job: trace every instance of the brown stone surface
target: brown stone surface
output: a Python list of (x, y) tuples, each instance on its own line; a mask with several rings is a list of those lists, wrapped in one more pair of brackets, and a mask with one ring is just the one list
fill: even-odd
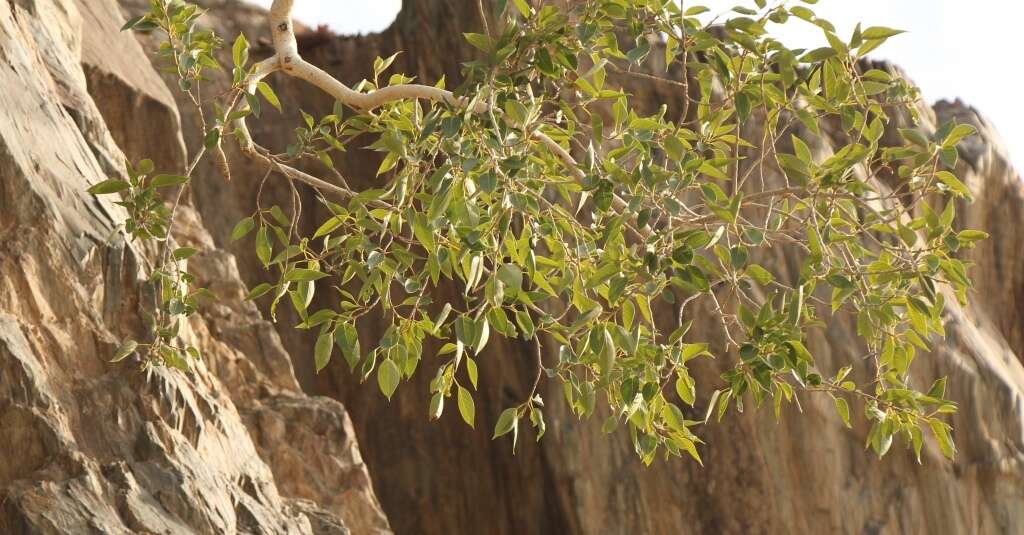
[[(322, 534), (390, 532), (374, 496), (350, 421), (340, 403), (300, 393), (287, 353), (272, 327), (244, 297), (234, 257), (216, 247), (194, 211), (185, 206), (176, 240), (204, 250), (192, 262), (194, 271), (223, 297), (188, 325), (183, 336), (206, 355), (188, 374), (165, 369), (140, 370), (138, 362), (107, 363), (120, 339), (143, 335), (141, 300), (149, 292), (140, 267), (147, 252), (112, 232), (126, 217), (122, 208), (84, 192), (89, 185), (123, 173), (124, 157), (152, 156), (162, 172), (180, 172), (187, 157), (173, 97), (133, 36), (116, 32), (124, 20), (113, 0), (16, 0), (0, 4), (0, 199), (0, 533)], [(300, 472), (293, 467), (295, 450), (319, 471)], [(284, 420), (291, 437), (303, 437), (294, 444), (274, 430)], [(331, 501), (305, 488), (331, 486)]]

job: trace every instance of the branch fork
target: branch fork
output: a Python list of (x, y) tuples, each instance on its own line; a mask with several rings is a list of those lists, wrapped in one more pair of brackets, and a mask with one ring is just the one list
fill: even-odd
[[(255, 94), (258, 83), (277, 70), (310, 83), (349, 107), (366, 112), (391, 102), (410, 99), (421, 99), (444, 103), (452, 107), (463, 108), (471, 105), (467, 100), (443, 89), (419, 84), (404, 84), (380, 88), (366, 93), (355, 91), (326, 72), (303, 59), (299, 53), (292, 15), (295, 0), (275, 0), (270, 8), (269, 15), (274, 55), (256, 64), (253, 72), (245, 79), (244, 90), (250, 94)], [(269, 152), (254, 144), (244, 117), (236, 120), (240, 148), (245, 155), (264, 166), (318, 189), (346, 198), (355, 196), (356, 192), (324, 181), (278, 161), (269, 156)], [(557, 157), (575, 179), (582, 181), (587, 177), (570, 153), (557, 142), (536, 128), (526, 129), (526, 134), (541, 143)], [(496, 112), (507, 122), (511, 121), (498, 109), (494, 109), (485, 102), (476, 102), (471, 110), (475, 113)], [(616, 195), (612, 204), (618, 209), (625, 209), (628, 204)], [(638, 229), (640, 237), (646, 239), (652, 235), (651, 228)]]

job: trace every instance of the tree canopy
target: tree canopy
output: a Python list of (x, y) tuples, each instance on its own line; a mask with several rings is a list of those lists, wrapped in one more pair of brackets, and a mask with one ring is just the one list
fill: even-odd
[[(916, 87), (896, 75), (869, 67), (861, 58), (901, 31), (875, 25), (842, 37), (808, 6), (817, 2), (752, 2), (707, 21), (704, 6), (670, 0), (480, 1), (482, 31), (464, 35), (479, 54), (468, 59), (458, 87), (448, 91), (445, 79), (426, 86), (390, 69), (395, 56), (375, 60), (372, 77), (350, 88), (301, 58), (291, 19), (292, 0), (276, 0), (268, 17), (275, 50), (270, 57), (253, 63), (245, 35), (231, 36), (230, 66), (222, 65), (223, 38), (201, 27), (203, 10), (182, 0), (152, 0), (150, 10), (124, 27), (166, 35), (158, 53), (203, 117), (204, 148), (181, 174), (156, 174), (150, 161), (128, 166), (127, 175), (94, 186), (93, 194), (118, 193), (129, 214), (125, 229), (134, 239), (165, 244), (151, 271), (156, 291), (152, 340), (126, 342), (114, 360), (141, 352), (145, 363), (184, 367), (199, 353), (178, 341), (181, 324), (206, 294), (187, 271), (186, 259), (196, 251), (171, 244), (175, 203), (164, 203), (161, 188), (180, 201), (201, 158), (212, 157), (228, 172), (221, 145), (232, 141), (272, 176), (315, 189), (331, 215), (314, 230), (297, 226), (297, 208), (257, 207), (233, 229), (232, 240), (249, 240), (270, 281), (252, 288), (249, 298), (271, 297), (270, 316), (284, 302), (302, 317), (296, 328), (316, 330), (315, 365), (320, 371), (337, 356), (389, 398), (414, 372), (432, 374), (429, 416), (436, 419), (452, 403), (469, 425), (476, 425), (474, 390), (500, 386), (478, 384), (478, 356), (495, 336), (535, 341), (537, 377), (530, 394), (500, 414), (492, 435), (517, 437), (530, 426), (539, 440), (546, 428), (539, 382), (558, 381), (570, 408), (579, 415), (603, 414), (607, 431), (626, 426), (639, 456), (649, 464), (659, 451), (699, 459), (700, 425), (744, 406), (793, 402), (803, 392), (832, 397), (838, 417), (849, 426), (856, 406), (872, 425), (867, 444), (883, 456), (898, 435), (920, 455), (924, 432), (932, 432), (947, 457), (955, 452), (944, 414), (957, 410), (940, 377), (925, 390), (910, 380), (909, 367), (935, 335), (944, 335), (942, 315), (948, 297), (964, 301), (970, 282), (956, 252), (985, 237), (981, 232), (954, 228), (955, 199), (970, 199), (970, 191), (953, 175), (958, 143), (975, 129), (950, 123), (932, 133), (902, 128), (897, 144), (881, 144), (895, 118), (915, 118)], [(335, 109), (318, 116), (304, 112), (288, 147), (262, 148), (248, 135), (247, 120), (274, 121), (263, 108), (285, 106), (266, 79), (274, 71), (305, 80), (335, 98)], [(808, 333), (839, 313), (855, 317), (871, 376), (853, 377), (852, 364), (826, 374), (806, 344)], [(354, 190), (333, 164), (348, 148), (366, 146), (380, 154), (375, 188)], [(620, 82), (630, 80), (671, 86), (680, 99), (645, 112)], [(814, 24), (823, 35), (820, 49), (789, 49), (771, 31), (780, 24)], [(697, 388), (690, 368), (711, 357), (732, 363), (717, 384)], [(799, 277), (786, 277), (757, 260), (781, 249), (799, 268)], [(369, 315), (385, 318), (387, 327), (376, 340), (361, 339), (356, 327)], [(690, 330), (698, 304), (715, 312), (717, 332)], [(230, 90), (205, 99), (199, 89), (214, 77), (230, 77)], [(314, 293), (329, 293), (336, 307), (310, 310)], [(829, 154), (818, 149), (825, 134), (845, 143)], [(442, 287), (459, 289), (458, 300), (440, 300)], [(557, 348), (557, 361), (544, 361), (541, 345)], [(424, 354), (425, 342), (440, 339), (440, 352)], [(671, 306), (673, 322), (655, 312)]]

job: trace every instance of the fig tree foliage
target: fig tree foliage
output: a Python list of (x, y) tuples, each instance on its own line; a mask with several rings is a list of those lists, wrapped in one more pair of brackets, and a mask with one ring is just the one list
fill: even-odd
[[(186, 269), (194, 250), (170, 244), (175, 208), (193, 180), (198, 161), (212, 157), (228, 173), (222, 146), (231, 143), (266, 170), (264, 177), (236, 176), (233, 180), (286, 180), (296, 188), (312, 188), (329, 215), (311, 230), (296, 225), (300, 207), (254, 206), (230, 236), (251, 243), (268, 279), (248, 295), (267, 303), (271, 317), (280, 306), (295, 308), (302, 328), (318, 333), (313, 359), (318, 372), (338, 359), (389, 398), (416, 373), (432, 375), (429, 418), (456, 409), (471, 427), (481, 418), (496, 422), (492, 435), (545, 434), (541, 381), (557, 382), (571, 411), (583, 417), (600, 414), (607, 432), (624, 426), (644, 463), (659, 454), (699, 456), (701, 425), (752, 405), (798, 403), (801, 396), (829, 396), (843, 424), (862, 418), (871, 426), (866, 444), (883, 456), (897, 437), (920, 454), (925, 433), (933, 434), (945, 455), (954, 456), (951, 428), (942, 417), (958, 407), (945, 397), (945, 379), (911, 378), (911, 364), (943, 332), (943, 309), (950, 298), (965, 303), (970, 281), (956, 251), (973, 246), (985, 233), (954, 227), (955, 206), (971, 193), (954, 174), (958, 142), (975, 132), (971, 126), (948, 123), (934, 132), (891, 126), (914, 123), (918, 91), (905, 80), (860, 60), (900, 31), (873, 25), (843, 36), (813, 12), (814, 1), (750, 2), (712, 18), (697, 3), (666, 0), (480, 1), (481, 32), (463, 35), (477, 53), (465, 59), (462, 81), (450, 91), (446, 80), (418, 81), (390, 70), (395, 56), (375, 60), (372, 77), (351, 88), (300, 58), (291, 17), (292, 0), (277, 0), (268, 15), (274, 50), (255, 62), (246, 36), (218, 36), (202, 27), (202, 9), (181, 0), (152, 0), (150, 10), (125, 26), (166, 37), (157, 54), (201, 117), (205, 146), (181, 174), (156, 174), (150, 161), (129, 165), (127, 174), (92, 187), (95, 194), (118, 194), (129, 215), (124, 229), (133, 239), (164, 244), (150, 274), (156, 288), (150, 340), (125, 342), (115, 359), (137, 354), (149, 365), (187, 366), (199, 353), (179, 340), (180, 328), (205, 295)], [(498, 415), (477, 413), (473, 392), (502, 386), (478, 382), (487, 347), (498, 338), (521, 338), (536, 348), (536, 380), (531, 391)], [(306, 81), (334, 97), (336, 106), (288, 125), (277, 112), (285, 106), (266, 77), (275, 71)], [(855, 359), (840, 369), (819, 368), (807, 334), (843, 319), (854, 322), (861, 341)], [(380, 163), (370, 188), (354, 190), (333, 164), (344, 152), (376, 150)], [(784, 24), (814, 25), (822, 36), (819, 49), (791, 49), (773, 35)], [(286, 147), (260, 147), (249, 136), (247, 121), (271, 122), (295, 135)], [(651, 110), (623, 87), (661, 83), (675, 99)], [(726, 368), (713, 385), (695, 385), (695, 366)], [(715, 328), (690, 329), (695, 317), (711, 314)], [(385, 325), (373, 334), (357, 327), (368, 320)], [(839, 146), (826, 152), (825, 135)]]

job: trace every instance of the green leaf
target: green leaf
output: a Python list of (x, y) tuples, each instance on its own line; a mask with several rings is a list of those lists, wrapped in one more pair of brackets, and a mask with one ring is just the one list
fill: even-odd
[(302, 282), (318, 280), (327, 276), (327, 274), (314, 269), (309, 269), (295, 268), (287, 272), (284, 280), (291, 282)]
[(395, 362), (390, 359), (385, 359), (378, 368), (377, 376), (379, 388), (388, 400), (391, 399), (400, 381), (401, 373)]
[(124, 31), (132, 29), (147, 17), (145, 15), (141, 15), (132, 18), (127, 21), (120, 29), (120, 31)]
[(906, 128), (903, 128), (898, 130), (903, 138), (915, 145), (923, 148), (927, 148), (929, 144), (928, 139), (918, 130)]
[(433, 326), (432, 334), (436, 334), (440, 329), (452, 311), (452, 307), (450, 303), (445, 303), (441, 310), (436, 317), (432, 320)]
[(269, 265), (273, 249), (268, 227), (262, 226), (257, 233), (256, 242), (256, 253), (258, 258), (265, 267)]
[(940, 378), (933, 383), (930, 388), (927, 394), (928, 396), (939, 399), (943, 399), (945, 395), (946, 386), (947, 378)]
[(718, 398), (717, 408), (716, 413), (716, 420), (720, 421), (728, 409), (729, 403), (732, 397), (733, 390), (727, 390), (724, 394)]
[(677, 394), (678, 394), (681, 400), (692, 407), (695, 401), (695, 385), (693, 380), (685, 368), (680, 368), (677, 372), (678, 376), (675, 386)]
[(848, 279), (842, 275), (838, 274), (833, 274), (826, 277), (826, 281), (832, 286), (838, 289), (852, 289), (856, 286)]
[(154, 162), (150, 159), (142, 159), (138, 164), (135, 170), (138, 175), (147, 175), (153, 172), (155, 166)]
[(682, 161), (688, 149), (684, 142), (674, 135), (668, 135), (665, 139), (665, 150), (670, 159), (677, 162)]
[(629, 51), (626, 55), (627, 61), (638, 64), (646, 58), (651, 49), (651, 44), (646, 38), (640, 38), (637, 46)]
[(786, 342), (793, 350), (798, 360), (810, 363), (813, 361), (812, 357), (810, 353), (801, 341), (791, 340)]
[(115, 179), (111, 179), (95, 184), (86, 191), (91, 194), (96, 195), (111, 194), (120, 192), (130, 188), (130, 184), (124, 181)]
[(971, 125), (959, 124), (953, 128), (943, 141), (942, 144), (943, 147), (954, 147), (962, 140), (977, 133), (977, 129)]
[(248, 60), (249, 44), (244, 34), (240, 33), (237, 37), (232, 47), (232, 56), (233, 62), (236, 67), (244, 67)]
[(702, 466), (703, 466), (702, 460), (696, 448), (694, 441), (684, 437), (677, 437), (675, 439), (675, 444), (680, 447), (683, 451), (687, 452), (690, 456)]
[(186, 247), (182, 247), (175, 250), (172, 254), (173, 260), (183, 260), (189, 258), (197, 253), (197, 249)]
[(279, 111), (282, 111), (282, 107), (279, 99), (270, 85), (262, 81), (258, 83), (257, 88), (266, 101)]
[[(530, 421), (537, 429), (536, 439), (538, 443), (545, 433), (546, 431), (546, 424), (541, 409), (533, 408), (530, 412)], [(534, 398), (537, 403), (541, 405), (539, 395)]]
[(318, 238), (329, 234), (338, 228), (345, 220), (342, 216), (333, 216), (321, 225), (314, 234), (313, 238)]
[(795, 135), (791, 135), (791, 138), (795, 154), (800, 161), (806, 165), (810, 165), (812, 162), (812, 154), (810, 149), (804, 141)]
[(430, 402), (428, 410), (428, 415), (431, 420), (436, 420), (440, 418), (443, 412), (444, 404), (444, 396), (439, 392), (433, 395)]
[(844, 424), (847, 428), (852, 428), (850, 420), (850, 415), (849, 408), (848, 404), (845, 399), (838, 397), (833, 397), (834, 401), (836, 410), (842, 420)]
[(955, 202), (947, 202), (939, 220), (940, 224), (944, 230), (949, 230), (955, 217)]
[(206, 149), (211, 149), (218, 145), (220, 141), (221, 137), (221, 132), (220, 128), (212, 128), (205, 134), (203, 144)]
[(912, 444), (918, 464), (921, 464), (921, 453), (923, 445), (923, 439), (921, 430), (915, 426), (910, 429), (911, 438)]
[(931, 419), (928, 422), (933, 434), (939, 443), (940, 449), (945, 457), (952, 459), (955, 457), (956, 449), (950, 434), (950, 427), (946, 424), (936, 419)]
[(390, 67), (399, 54), (400, 52), (392, 55), (387, 58), (383, 58), (377, 57), (374, 61), (374, 72), (375, 80), (377, 76), (378, 76)]
[(319, 326), (331, 320), (337, 316), (336, 312), (326, 309), (322, 309), (309, 316), (296, 327), (298, 328), (307, 329)]
[(513, 4), (524, 18), (529, 18), (531, 11), (530, 7), (526, 0), (512, 0)]
[(291, 222), (284, 212), (279, 206), (275, 205), (270, 208), (271, 214), (278, 224), (284, 226), (288, 226)]
[(708, 162), (705, 162), (700, 166), (699, 171), (702, 173), (714, 178), (721, 180), (727, 180), (731, 179), (728, 176), (715, 166)]
[(505, 112), (517, 125), (524, 126), (528, 117), (528, 110), (524, 104), (514, 100), (509, 100), (505, 102), (504, 109)]
[(488, 341), (490, 332), (489, 321), (484, 317), (479, 320), (475, 333), (475, 338), (474, 340), (475, 344), (473, 347), (474, 354), (479, 355), (486, 345)]
[(110, 361), (113, 363), (120, 362), (136, 351), (138, 347), (138, 343), (133, 340), (126, 340), (118, 347)]
[[(735, 246), (730, 251), (730, 260), (731, 266), (735, 269), (743, 268), (749, 257), (749, 250), (744, 246)], [(730, 219), (735, 219), (735, 216)]]
[(504, 284), (507, 289), (518, 291), (522, 288), (523, 278), (523, 272), (516, 264), (506, 263), (499, 268), (497, 274), (498, 279)]
[(473, 358), (467, 358), (466, 361), (467, 370), (467, 374), (474, 389), (478, 389), (478, 368), (476, 363)]
[(513, 428), (517, 426), (518, 418), (518, 409), (514, 407), (503, 411), (499, 417), (495, 427), (492, 439), (497, 438), (506, 434), (513, 430)]
[(475, 406), (473, 398), (469, 391), (459, 385), (457, 394), (458, 400), (458, 407), (463, 420), (471, 427), (475, 427)]
[(411, 222), (414, 234), (416, 238), (424, 248), (428, 250), (428, 252), (433, 252), (436, 246), (433, 232), (429, 229), (425, 214), (420, 213), (416, 213), (413, 217)]
[(761, 285), (764, 286), (770, 284), (774, 279), (773, 275), (768, 270), (757, 264), (749, 264), (746, 269), (746, 274), (748, 275)]
[(601, 345), (601, 350), (599, 356), (599, 364), (602, 377), (609, 377), (614, 368), (616, 353), (616, 348), (613, 340), (608, 330), (604, 328), (599, 328), (602, 333), (603, 342)]
[(985, 232), (977, 230), (963, 230), (956, 235), (959, 240), (971, 243), (989, 238), (989, 234)]
[(168, 175), (164, 174), (155, 176), (150, 183), (150, 186), (158, 188), (167, 187), (183, 184), (189, 181), (189, 177), (177, 175)]
[(971, 193), (968, 187), (964, 184), (952, 173), (948, 171), (940, 171), (935, 173), (935, 177), (953, 192), (968, 198), (971, 198)]
[(322, 330), (316, 341), (314, 351), (314, 357), (316, 372), (318, 373), (324, 369), (328, 364), (331, 358), (333, 350), (333, 334), (327, 330)]
[(473, 347), (475, 341), (477, 336), (477, 326), (473, 319), (467, 315), (462, 315), (457, 318), (454, 323), (456, 337), (457, 341), (468, 347)]
[(823, 47), (810, 51), (802, 56), (799, 61), (805, 63), (816, 63), (833, 57), (837, 55), (837, 53), (832, 47)]
[(268, 283), (261, 283), (252, 289), (247, 295), (246, 300), (252, 300), (264, 295), (275, 287)]
[(247, 105), (248, 103), (249, 110), (254, 117), (259, 118), (261, 115), (261, 105), (259, 99), (254, 95), (247, 93), (244, 94)]
[(520, 310), (516, 310), (515, 315), (516, 322), (525, 340), (529, 340), (533, 338), (535, 327), (533, 320), (528, 312)]
[(253, 217), (247, 217), (238, 222), (232, 231), (230, 238), (232, 242), (237, 241), (250, 233), (255, 227), (255, 222)]
[(401, 159), (399, 153), (389, 152), (382, 162), (377, 171), (376, 176), (379, 176), (395, 168)]
[(905, 31), (879, 26), (877, 27), (870, 27), (862, 31), (862, 37), (867, 40), (880, 39), (884, 39), (904, 33)]
[(696, 343), (692, 344), (683, 344), (680, 358), (681, 362), (685, 363), (701, 355), (709, 354), (707, 350), (709, 346), (707, 343)]
[(465, 39), (474, 47), (484, 52), (490, 53), (491, 45), (490, 40), (486, 35), (477, 33), (463, 33)]
[(340, 325), (335, 333), (335, 342), (342, 351), (345, 358), (351, 370), (353, 371), (361, 358), (361, 349), (357, 331), (354, 325), (346, 323)]
[(333, 160), (328, 152), (319, 149), (316, 153), (318, 158), (324, 166), (333, 169), (335, 166)]

